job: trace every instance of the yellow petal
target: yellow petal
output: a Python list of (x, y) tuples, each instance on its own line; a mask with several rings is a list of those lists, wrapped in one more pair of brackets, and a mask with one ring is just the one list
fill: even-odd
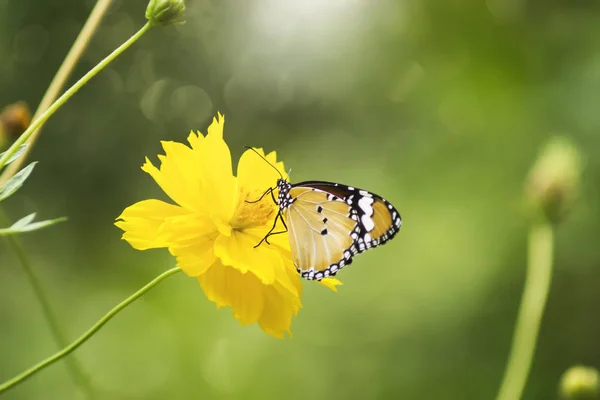
[[(272, 235), (268, 238), (270, 245), (263, 242), (266, 246), (270, 246), (279, 251), (285, 254), (289, 254), (291, 260), (291, 253), (288, 233), (280, 233), (282, 234)], [(262, 226), (248, 228), (244, 229), (244, 233), (249, 236), (253, 237), (256, 242), (257, 243), (264, 238), (271, 229), (273, 225), (273, 218), (268, 223)], [(280, 220), (279, 220), (273, 232), (278, 232), (286, 230)]]
[(214, 252), (214, 248), (215, 238), (214, 237), (206, 237), (198, 240), (194, 243), (186, 247), (170, 247), (169, 252), (177, 258), (177, 264), (188, 276), (195, 277), (202, 275), (207, 271), (216, 260), (216, 256)]
[(290, 294), (292, 298), (301, 298), (303, 288), (300, 276), (291, 260), (284, 258), (284, 264), (286, 268), (284, 269), (283, 273), (280, 273), (280, 270), (276, 270), (276, 279), (282, 290), (286, 290)]
[[(262, 248), (267, 249), (278, 254), (281, 259), (284, 268), (277, 268), (274, 270), (276, 279), (292, 296), (300, 296), (302, 292), (302, 287), (300, 279), (292, 260), (288, 236), (287, 234), (279, 234), (268, 237), (270, 244), (264, 242), (257, 248)], [(265, 226), (245, 229), (244, 234), (252, 240), (255, 244), (262, 240), (272, 225), (271, 221)], [(278, 231), (284, 227), (279, 224), (274, 231)]]
[(233, 231), (229, 237), (222, 235), (218, 237), (215, 243), (215, 253), (224, 265), (230, 266), (244, 273), (249, 271), (261, 280), (264, 284), (272, 284), (275, 280), (275, 270), (284, 268), (280, 255), (275, 251), (267, 246), (254, 247), (258, 242), (252, 237), (238, 231)]
[(232, 172), (231, 157), (230, 151), (223, 138), (223, 131), (224, 117), (219, 113), (219, 118), (215, 118), (209, 127), (207, 136), (201, 139), (193, 140), (193, 150), (200, 163), (200, 169), (207, 172), (202, 174), (202, 189), (206, 202), (203, 206), (204, 210), (210, 214), (222, 235), (231, 235), (230, 221), (232, 218), (236, 196), (236, 188), (237, 182)]
[(170, 248), (183, 247), (188, 247), (207, 238), (215, 239), (218, 234), (217, 228), (209, 217), (195, 214), (185, 214), (187, 215), (175, 216), (166, 218), (164, 223), (161, 227), (159, 232), (162, 238), (168, 243)]
[(210, 170), (205, 170), (196, 153), (190, 148), (183, 144), (170, 141), (161, 141), (166, 156), (158, 156), (161, 161), (160, 171), (165, 181), (169, 182), (169, 188), (174, 194), (184, 202), (180, 204), (203, 215), (206, 205), (208, 196), (202, 184), (202, 178), (207, 174), (211, 174)]
[(209, 125), (208, 130), (208, 136), (223, 138), (224, 119), (224, 115), (219, 112), (217, 112), (217, 116), (213, 118), (211, 125)]
[(157, 200), (152, 199), (138, 202), (129, 207), (127, 207), (117, 219), (116, 226), (125, 231), (122, 238), (130, 243), (135, 249), (142, 250), (153, 248), (167, 247), (169, 244), (166, 235), (169, 231), (162, 229), (166, 219), (185, 215), (189, 212), (180, 207), (176, 206)]
[(318, 281), (320, 284), (330, 289), (335, 292), (338, 292), (337, 286), (342, 285), (344, 284), (336, 278), (325, 278), (320, 281)]
[(248, 324), (256, 322), (262, 314), (264, 305), (264, 294), (265, 286), (252, 274), (248, 273), (244, 274), (238, 270), (231, 267), (225, 266), (218, 259), (198, 280), (208, 299), (216, 303), (218, 307), (230, 306), (234, 315), (242, 324)]
[(284, 333), (287, 332), (291, 335), (290, 327), (293, 315), (296, 315), (301, 305), (298, 297), (295, 301), (289, 299), (281, 294), (274, 286), (267, 286), (264, 292), (265, 298), (263, 311), (258, 322), (260, 327), (268, 334), (281, 339), (284, 337)]
[[(286, 175), (284, 169), (283, 162), (277, 162), (276, 153), (272, 152), (265, 156), (264, 152), (262, 148), (254, 148), (260, 155), (251, 150), (246, 150), (242, 155), (238, 164), (237, 174), (239, 187), (250, 193), (255, 192), (263, 193), (268, 189), (276, 186), (277, 180)], [(266, 161), (262, 158), (259, 156), (265, 157)]]
[(188, 136), (188, 142), (192, 148), (193, 149), (197, 149), (204, 138), (204, 136), (199, 132), (194, 132), (192, 130)]
[[(224, 119), (224, 115), (218, 112), (217, 117), (213, 117), (212, 122), (208, 129), (208, 134), (214, 136), (218, 137), (223, 138)], [(193, 149), (198, 149), (205, 136), (199, 131), (195, 132), (191, 131), (188, 137), (188, 141)]]
[(176, 163), (173, 157), (159, 156), (161, 163), (161, 169), (156, 168), (148, 158), (142, 168), (142, 170), (150, 175), (167, 195), (174, 201), (183, 207), (189, 210), (198, 210), (197, 201), (194, 197), (194, 193), (182, 181), (179, 176), (182, 171)]

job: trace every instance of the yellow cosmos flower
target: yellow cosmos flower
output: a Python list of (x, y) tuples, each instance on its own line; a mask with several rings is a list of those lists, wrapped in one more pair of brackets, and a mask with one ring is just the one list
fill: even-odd
[[(125, 209), (115, 224), (124, 231), (123, 237), (134, 249), (167, 248), (177, 259), (178, 266), (188, 275), (197, 278), (207, 297), (219, 307), (228, 306), (232, 308), (233, 314), (242, 324), (258, 323), (263, 330), (272, 336), (281, 337), (290, 330), (292, 315), (296, 315), (301, 305), (302, 288), (298, 274), (292, 262), (287, 234), (276, 235), (269, 238), (270, 245), (263, 243), (258, 248), (253, 247), (270, 231), (278, 211), (270, 196), (266, 196), (259, 202), (253, 203), (280, 177), (274, 169), (250, 149), (243, 154), (238, 162), (237, 176), (233, 176), (230, 151), (223, 138), (224, 117), (219, 114), (208, 128), (208, 135), (191, 132), (188, 138), (189, 146), (175, 142), (162, 142), (165, 155), (158, 155), (161, 165), (158, 169), (147, 159), (142, 169), (151, 176), (177, 205), (153, 199), (141, 201)], [(284, 175), (284, 164), (277, 161), (275, 151), (265, 155), (262, 149), (256, 150)], [(339, 281), (331, 279), (322, 281), (324, 285), (335, 291)]]

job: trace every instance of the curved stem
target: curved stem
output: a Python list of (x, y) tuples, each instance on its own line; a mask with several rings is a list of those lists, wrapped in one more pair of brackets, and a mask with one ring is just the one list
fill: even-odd
[(28, 140), (39, 127), (47, 121), (49, 117), (53, 115), (60, 107), (94, 76), (103, 69), (119, 55), (128, 48), (153, 26), (148, 21), (141, 29), (115, 50), (93, 68), (80, 79), (62, 95), (46, 110), (41, 114), (39, 118), (35, 119), (25, 132), (20, 136), (4, 154), (0, 159), (0, 168), (4, 167), (9, 158), (16, 152), (18, 148)]
[[(70, 49), (46, 91), (33, 117), (35, 119), (54, 102), (71, 74), (75, 66), (85, 50), (112, 2), (112, 0), (98, 0), (95, 5)], [(13, 236), (8, 236), (9, 245), (19, 260), (23, 271), (41, 308), (43, 314), (58, 347), (62, 348), (68, 344), (64, 333), (60, 326), (59, 321), (26, 253), (21, 246), (17, 238)], [(65, 360), (66, 366), (75, 384), (79, 386), (89, 399), (95, 399), (95, 395), (89, 378), (75, 357), (70, 357)], [(0, 187), (19, 170), (33, 146), (32, 146), (41, 131), (42, 125), (32, 133), (28, 140), (29, 145), (21, 156), (7, 167), (0, 176)]]
[[(59, 320), (53, 309), (40, 281), (37, 276), (27, 255), (16, 237), (9, 235), (7, 239), (13, 251), (19, 260), (26, 277), (40, 305), (45, 319), (49, 327), (54, 340), (59, 348), (68, 345), (66, 337), (60, 326)], [(95, 395), (88, 376), (83, 371), (83, 369), (75, 357), (70, 357), (65, 359), (65, 363), (74, 381), (90, 399), (95, 399)]]
[(519, 400), (522, 395), (529, 373), (535, 351), (538, 334), (549, 291), (551, 281), (553, 257), (553, 228), (549, 222), (542, 222), (533, 226), (530, 231), (528, 243), (528, 264), (524, 290), (517, 319), (510, 356), (506, 367), (502, 384), (497, 396), (496, 400)]
[[(35, 120), (55, 101), (58, 96), (89, 43), (112, 2), (112, 0), (98, 0), (68, 53), (63, 61), (45, 93), (32, 119)], [(0, 187), (18, 171), (32, 149), (35, 141), (41, 131), (42, 125), (40, 125), (31, 135), (27, 141), (30, 145), (27, 147), (22, 155), (5, 169), (0, 176)]]
[(182, 270), (178, 266), (166, 271), (157, 277), (119, 304), (106, 314), (93, 326), (86, 332), (68, 346), (11, 379), (1, 384), (0, 385), (0, 394), (22, 382), (29, 378), (46, 367), (66, 356), (85, 342), (91, 337), (105, 324), (112, 318), (122, 310), (160, 282), (172, 275)]

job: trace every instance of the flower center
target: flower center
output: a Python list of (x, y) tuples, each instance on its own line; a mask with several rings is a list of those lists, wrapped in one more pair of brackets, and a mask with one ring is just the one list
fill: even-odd
[(249, 192), (242, 189), (231, 223), (232, 229), (240, 231), (249, 228), (262, 226), (272, 221), (277, 211), (277, 205), (273, 203), (271, 196), (269, 195), (264, 196), (260, 201), (256, 201), (264, 194), (256, 191)]

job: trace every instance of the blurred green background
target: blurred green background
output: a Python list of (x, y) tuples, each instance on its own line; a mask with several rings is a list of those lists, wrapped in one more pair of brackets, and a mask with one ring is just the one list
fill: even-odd
[[(337, 294), (305, 281), (304, 307), (292, 325), (294, 338), (281, 341), (267, 336), (256, 325), (241, 327), (226, 308), (219, 310), (205, 298), (196, 281), (180, 274), (165, 281), (123, 312), (76, 352), (100, 398), (123, 399), (330, 399), (335, 398), (494, 399), (508, 354), (525, 272), (528, 219), (522, 200), (523, 182), (542, 145), (555, 133), (568, 134), (583, 148), (588, 159), (580, 202), (557, 232), (555, 273), (525, 399), (553, 399), (561, 373), (576, 362), (600, 366), (600, 250), (600, 164), (595, 156), (600, 150), (600, 5), (597, 1), (447, 0), (408, 1), (318, 0), (189, 1), (186, 25), (152, 30), (79, 92), (47, 124), (30, 158), (40, 162), (23, 189), (3, 204), (13, 221), (35, 210), (40, 219), (68, 216), (69, 222), (21, 237), (71, 339), (81, 334), (104, 313), (175, 262), (166, 250), (134, 251), (112, 222), (126, 206), (145, 198), (165, 198), (158, 187), (140, 168), (145, 157), (161, 153), (160, 140), (184, 141), (190, 129), (205, 130), (216, 110), (226, 114), (225, 134), (235, 161), (246, 144), (276, 151), (292, 171), (292, 180), (331, 180), (369, 189), (394, 202), (405, 220), (401, 233), (390, 244), (361, 256), (338, 277), (345, 283)], [(91, 1), (0, 0), (0, 106), (24, 99), (34, 110), (95, 2)], [(37, 301), (6, 241), (0, 241), (0, 382), (57, 350)], [(146, 1), (115, 1), (70, 81), (77, 79), (143, 25)], [(5, 399), (82, 399), (63, 363), (58, 363), (6, 394)]]

